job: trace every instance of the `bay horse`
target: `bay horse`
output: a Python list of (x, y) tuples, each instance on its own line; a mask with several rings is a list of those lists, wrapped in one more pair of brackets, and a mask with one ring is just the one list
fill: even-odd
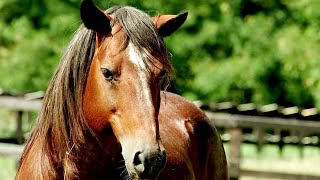
[(31, 132), (22, 155), (16, 178), (17, 180), (32, 179), (135, 179), (193, 179), (201, 180), (212, 179), (227, 179), (227, 165), (223, 146), (218, 132), (202, 111), (192, 103), (177, 95), (161, 90), (161, 84), (166, 83), (173, 70), (167, 50), (162, 37), (169, 36), (183, 24), (187, 17), (187, 13), (176, 15), (159, 15), (155, 17), (151, 17), (145, 13), (132, 7), (124, 6), (113, 7), (104, 12), (94, 5), (91, 0), (84, 0), (81, 5), (81, 17), (84, 24), (76, 32), (58, 66), (50, 82), (44, 97), (42, 107), (36, 122)]

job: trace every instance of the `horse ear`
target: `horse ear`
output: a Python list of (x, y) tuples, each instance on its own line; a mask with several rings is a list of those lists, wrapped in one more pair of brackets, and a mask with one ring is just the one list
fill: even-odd
[(153, 17), (153, 21), (155, 24), (158, 30), (159, 35), (163, 37), (169, 36), (171, 34), (177, 30), (185, 21), (188, 15), (188, 12), (185, 12), (178, 15), (159, 15), (155, 17)]
[(97, 7), (95, 5), (92, 0), (85, 0), (81, 3), (80, 12), (81, 18), (85, 26), (89, 29), (91, 29), (99, 33), (108, 33), (111, 31), (110, 20), (109, 16)]

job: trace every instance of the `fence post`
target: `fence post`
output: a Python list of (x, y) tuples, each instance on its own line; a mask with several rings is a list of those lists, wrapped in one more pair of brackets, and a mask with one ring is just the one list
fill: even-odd
[(257, 138), (258, 136), (257, 141), (257, 147), (258, 153), (260, 153), (262, 149), (262, 147), (264, 143), (265, 130), (263, 128), (259, 127), (257, 129)]
[(17, 113), (17, 121), (16, 136), (17, 142), (18, 144), (22, 144), (24, 140), (23, 136), (22, 127), (22, 121), (23, 111), (18, 110)]
[(301, 160), (304, 156), (304, 153), (303, 148), (304, 148), (303, 144), (302, 140), (303, 141), (304, 134), (303, 131), (298, 131), (298, 139), (299, 143), (298, 141), (299, 152), (300, 158)]
[(240, 165), (241, 151), (240, 147), (242, 139), (242, 132), (240, 128), (232, 128), (228, 130), (230, 135), (231, 135), (230, 144), (229, 166), (229, 172), (230, 180), (238, 180), (240, 176)]

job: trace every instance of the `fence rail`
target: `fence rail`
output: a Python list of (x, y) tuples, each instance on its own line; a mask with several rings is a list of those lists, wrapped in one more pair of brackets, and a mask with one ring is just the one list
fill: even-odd
[(12, 109), (18, 111), (25, 111), (38, 110), (40, 109), (42, 104), (42, 100), (40, 99), (28, 99), (24, 97), (3, 96), (2, 96), (0, 96), (0, 107), (3, 108), (7, 108)]
[(304, 120), (290, 119), (271, 117), (253, 116), (222, 113), (217, 113), (206, 111), (206, 115), (208, 116), (210, 120), (214, 122), (215, 126), (229, 128), (277, 128), (285, 130), (294, 130), (303, 132), (308, 133), (319, 133), (320, 131), (320, 121), (312, 121)]
[(18, 158), (21, 156), (24, 146), (22, 145), (11, 144), (5, 143), (0, 143), (0, 156), (10, 156)]

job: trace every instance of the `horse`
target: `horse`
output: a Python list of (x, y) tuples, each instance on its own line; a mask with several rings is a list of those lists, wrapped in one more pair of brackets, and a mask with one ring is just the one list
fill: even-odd
[(29, 137), (20, 160), (18, 171), (16, 175), (16, 180), (33, 179), (158, 179), (195, 179), (199, 180), (214, 179), (228, 179), (227, 164), (224, 149), (219, 134), (212, 123), (201, 110), (192, 103), (178, 95), (161, 90), (163, 86), (167, 84), (173, 71), (169, 53), (164, 43), (163, 38), (172, 34), (184, 23), (187, 17), (187, 12), (176, 15), (160, 15), (152, 17), (135, 8), (127, 6), (116, 6), (104, 11), (95, 6), (91, 0), (83, 0), (80, 9), (80, 13), (83, 23), (75, 33), (62, 58), (49, 84), (43, 99), (43, 104)]

